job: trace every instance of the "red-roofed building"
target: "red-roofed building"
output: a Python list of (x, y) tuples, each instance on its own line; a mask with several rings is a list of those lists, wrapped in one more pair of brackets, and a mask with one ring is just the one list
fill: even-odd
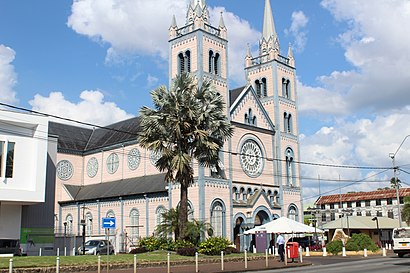
[[(384, 189), (380, 190), (367, 192), (358, 192), (323, 196), (319, 197), (315, 203), (316, 207), (316, 218), (319, 227), (326, 223), (337, 219), (348, 213), (351, 216), (369, 216), (388, 217), (394, 219), (398, 219), (396, 189)], [(410, 188), (401, 188), (399, 191), (399, 200), (402, 207), (404, 203), (404, 197), (410, 196)]]

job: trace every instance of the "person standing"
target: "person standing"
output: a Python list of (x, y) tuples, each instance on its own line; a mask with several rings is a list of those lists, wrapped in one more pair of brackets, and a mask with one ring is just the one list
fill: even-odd
[(278, 246), (278, 250), (280, 257), (280, 261), (283, 262), (284, 262), (284, 257), (285, 247), (284, 249), (285, 240), (283, 236), (279, 233), (278, 233), (276, 241), (276, 243)]

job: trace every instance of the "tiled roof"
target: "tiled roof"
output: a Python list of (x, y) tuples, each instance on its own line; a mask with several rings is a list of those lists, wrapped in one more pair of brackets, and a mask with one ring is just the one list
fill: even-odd
[[(347, 193), (339, 195), (339, 194), (323, 196), (319, 197), (315, 204), (318, 205), (335, 203), (339, 203), (340, 201), (345, 202), (351, 202), (369, 200), (383, 199), (392, 198), (392, 199), (396, 198), (396, 189), (389, 189), (387, 190), (380, 190), (368, 192), (363, 192)], [(399, 196), (401, 197), (410, 196), (410, 188), (400, 188), (399, 191)]]
[(244, 86), (234, 89), (230, 90), (229, 94), (230, 96), (230, 103), (229, 101), (230, 105), (228, 106), (232, 106), (232, 105), (246, 86)]
[(159, 174), (132, 178), (121, 180), (81, 186), (76, 185), (64, 184), (64, 186), (73, 199), (66, 202), (81, 201), (119, 197), (123, 197), (151, 193), (155, 193), (166, 192), (165, 173)]
[(49, 122), (49, 134), (54, 135), (58, 137), (58, 149), (68, 152), (85, 152), (130, 141), (136, 141), (138, 133), (140, 132), (140, 122), (138, 117), (134, 117), (123, 121), (100, 128), (93, 129), (59, 123), (53, 122)]

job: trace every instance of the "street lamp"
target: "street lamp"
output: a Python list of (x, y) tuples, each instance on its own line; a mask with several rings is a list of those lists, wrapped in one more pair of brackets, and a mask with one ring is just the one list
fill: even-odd
[(64, 227), (64, 248), (66, 245), (66, 238), (67, 226), (67, 222), (66, 221), (63, 223)]
[(373, 219), (372, 217), (372, 221), (376, 221), (377, 230), (378, 232), (379, 245), (381, 248), (381, 236), (379, 226), (378, 217), (374, 217)]
[(395, 187), (396, 193), (397, 203), (398, 213), (398, 217), (399, 227), (402, 227), (401, 214), (400, 204), (399, 191), (399, 185), (397, 175), (397, 170), (398, 168), (395, 163), (395, 159), (396, 155), (400, 149), (403, 144), (410, 135), (407, 135), (403, 140), (397, 149), (395, 153), (390, 153), (389, 156), (392, 160), (394, 176)]

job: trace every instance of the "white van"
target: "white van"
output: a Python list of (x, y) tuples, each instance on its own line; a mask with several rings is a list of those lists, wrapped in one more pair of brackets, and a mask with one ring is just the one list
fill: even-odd
[(401, 258), (406, 254), (410, 254), (410, 227), (400, 227), (402, 228), (397, 228), (393, 229), (393, 251), (399, 255), (397, 256)]

